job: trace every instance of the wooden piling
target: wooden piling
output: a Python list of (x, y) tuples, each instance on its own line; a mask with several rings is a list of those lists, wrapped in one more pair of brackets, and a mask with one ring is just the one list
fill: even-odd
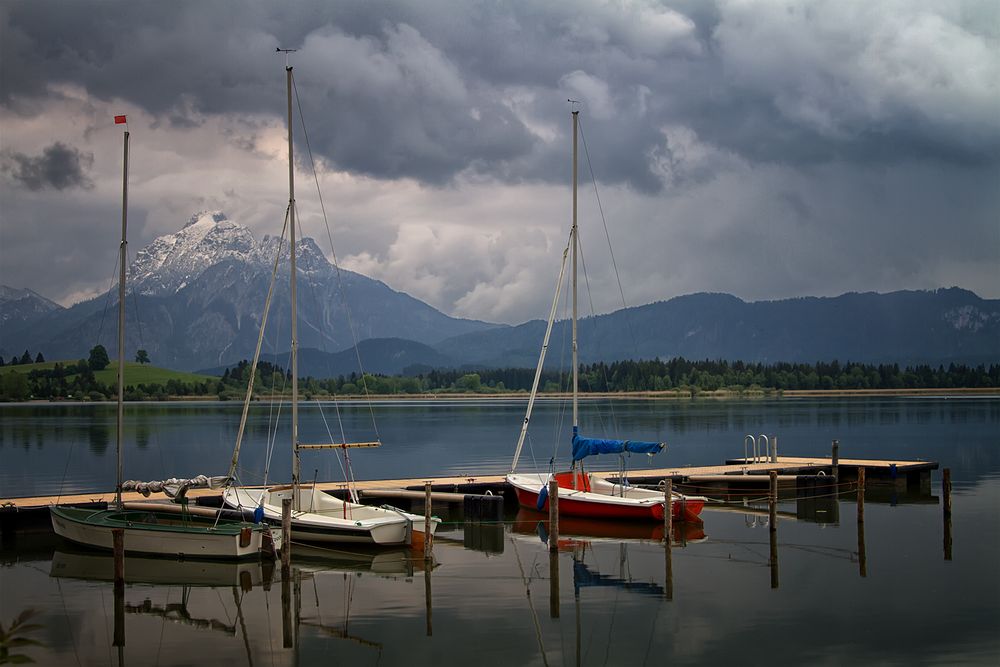
[(858, 470), (857, 493), (857, 505), (858, 521), (864, 523), (864, 505), (865, 495), (866, 475), (864, 467), (859, 467)]
[(831, 473), (833, 477), (839, 481), (839, 440), (832, 440), (831, 463)]
[(672, 480), (666, 480), (666, 485), (664, 491), (664, 547), (665, 569), (665, 585), (664, 592), (666, 599), (673, 600), (672, 552), (672, 507), (673, 503), (672, 498)]
[(769, 510), (770, 563), (771, 583), (771, 589), (777, 589), (779, 585), (778, 572), (777, 529), (777, 503), (778, 497), (777, 474), (774, 470), (770, 472)]
[(549, 481), (548, 501), (549, 505), (549, 550), (557, 553), (558, 549), (559, 530), (558, 521), (558, 482), (554, 479)]
[(944, 515), (949, 518), (952, 513), (951, 493), (952, 489), (951, 475), (950, 468), (944, 468), (942, 472), (942, 484), (943, 506)]
[(281, 526), (282, 534), (282, 541), (281, 556), (283, 572), (283, 577), (287, 573), (283, 571), (290, 567), (291, 545), (291, 530), (292, 498), (282, 498), (282, 522)]
[(943, 542), (944, 554), (944, 558), (947, 562), (952, 560), (952, 515), (951, 492), (952, 488), (951, 477), (951, 473), (949, 468), (945, 468), (942, 472), (943, 517), (944, 527)]
[(423, 546), (424, 552), (424, 560), (429, 562), (432, 558), (433, 538), (431, 527), (432, 503), (432, 486), (430, 482), (425, 482), (424, 489), (424, 542)]

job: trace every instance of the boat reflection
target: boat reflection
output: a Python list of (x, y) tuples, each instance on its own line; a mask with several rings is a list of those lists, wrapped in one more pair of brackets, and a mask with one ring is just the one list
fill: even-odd
[[(257, 586), (269, 587), (273, 580), (275, 568), (271, 562), (179, 559), (164, 557), (130, 555), (125, 556), (124, 580), (128, 584), (140, 584), (194, 587), (238, 587), (246, 592)], [(72, 548), (66, 545), (55, 550), (51, 560), (50, 576), (95, 581), (114, 581), (114, 557), (111, 553), (81, 548)]]
[(295, 543), (292, 547), (291, 560), (294, 568), (306, 574), (316, 574), (326, 572), (336, 573), (340, 572), (362, 574), (367, 572), (378, 576), (391, 577), (397, 576), (412, 577), (415, 573), (436, 567), (436, 563), (433, 559), (429, 561), (424, 559), (422, 552), (403, 547), (390, 549), (357, 547), (349, 549), (333, 549), (317, 545)]
[[(641, 522), (597, 520), (575, 517), (559, 517), (559, 551), (571, 551), (582, 541), (590, 542), (597, 541), (620, 542), (632, 541), (653, 542), (663, 542), (665, 528), (662, 522)], [(521, 508), (511, 524), (511, 531), (516, 534), (525, 535), (538, 535), (542, 542), (548, 543), (548, 515)], [(672, 545), (684, 547), (689, 544), (707, 540), (703, 523), (683, 522), (674, 522), (672, 526), (673, 537)]]

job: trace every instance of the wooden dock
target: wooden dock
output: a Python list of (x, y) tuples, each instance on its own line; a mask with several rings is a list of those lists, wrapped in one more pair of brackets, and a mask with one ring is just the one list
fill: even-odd
[[(794, 484), (802, 476), (830, 475), (833, 464), (831, 457), (795, 457), (781, 456), (774, 462), (747, 462), (742, 459), (731, 459), (722, 465), (632, 470), (628, 476), (632, 483), (656, 484), (661, 480), (670, 479), (682, 489), (706, 492), (723, 487), (767, 486), (770, 472), (775, 471), (783, 484)], [(853, 481), (857, 479), (859, 469), (865, 469), (868, 484), (889, 484), (901, 489), (917, 486), (930, 490), (930, 472), (939, 467), (937, 462), (925, 461), (838, 459), (838, 477), (840, 481)], [(488, 490), (499, 494), (506, 490), (504, 475), (467, 476), (357, 481), (356, 486), (363, 496), (378, 497), (381, 490), (386, 498), (401, 490), (422, 490), (428, 481), (435, 492), (458, 494), (483, 493)], [(44, 509), (53, 504), (84, 505), (114, 501), (114, 491), (52, 496), (0, 498), (0, 513), (18, 512)], [(316, 486), (324, 491), (344, 492), (348, 486), (343, 482), (317, 482)], [(196, 489), (186, 493), (192, 499), (219, 497), (218, 490)], [(122, 493), (123, 501), (140, 501), (145, 499), (140, 493)], [(616, 471), (594, 472), (606, 478), (618, 476)], [(442, 495), (438, 500), (442, 502), (458, 502)]]

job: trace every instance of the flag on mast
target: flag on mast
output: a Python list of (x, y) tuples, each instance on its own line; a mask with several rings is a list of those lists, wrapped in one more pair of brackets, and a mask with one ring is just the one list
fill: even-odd
[(126, 119), (126, 115), (115, 115), (114, 118), (115, 124), (122, 124), (127, 122)]

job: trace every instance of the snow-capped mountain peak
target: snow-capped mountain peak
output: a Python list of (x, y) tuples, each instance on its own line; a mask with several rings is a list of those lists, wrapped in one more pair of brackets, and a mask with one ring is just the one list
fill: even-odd
[(132, 284), (140, 293), (148, 295), (160, 295), (174, 293), (194, 280), (206, 269), (228, 259), (255, 264), (261, 262), (260, 247), (249, 229), (230, 220), (221, 211), (206, 211), (194, 215), (179, 232), (159, 237), (137, 253), (136, 258), (132, 265)]

